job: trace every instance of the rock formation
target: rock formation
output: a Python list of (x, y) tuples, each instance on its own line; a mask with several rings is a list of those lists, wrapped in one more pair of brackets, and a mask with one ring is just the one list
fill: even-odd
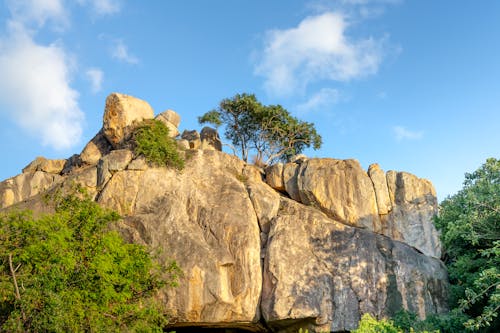
[[(126, 239), (162, 250), (161, 260), (175, 259), (184, 272), (178, 288), (163, 290), (157, 298), (171, 309), (171, 327), (178, 330), (208, 327), (239, 329), (257, 332), (297, 332), (300, 327), (312, 331), (343, 331), (355, 328), (363, 312), (379, 317), (389, 316), (402, 309), (413, 311), (423, 318), (428, 314), (447, 312), (447, 274), (440, 260), (440, 242), (431, 219), (437, 211), (437, 200), (431, 183), (404, 172), (383, 172), (378, 165), (372, 165), (366, 173), (356, 160), (315, 159), (299, 158), (289, 163), (270, 166), (264, 171), (220, 151), (215, 131), (185, 131), (177, 145), (192, 151), (183, 171), (149, 166), (142, 156), (136, 156), (122, 144), (138, 119), (152, 119), (154, 115), (148, 103), (129, 96), (113, 94), (107, 99), (103, 129), (87, 145), (81, 154), (64, 161), (54, 161), (38, 158), (18, 175), (0, 183), (0, 210), (15, 207), (42, 210), (44, 201), (40, 193), (79, 184), (86, 189), (97, 202), (120, 213), (123, 218), (118, 227)], [(170, 110), (155, 117), (178, 128), (181, 117)]]

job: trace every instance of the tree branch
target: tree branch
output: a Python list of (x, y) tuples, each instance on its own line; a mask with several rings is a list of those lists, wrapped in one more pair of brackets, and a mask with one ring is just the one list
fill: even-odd
[[(12, 255), (13, 254), (9, 253), (9, 265), (12, 278), (15, 289), (15, 294), (16, 300), (20, 301), (22, 299), (21, 298), (17, 281), (15, 273), (20, 266), (19, 264), (16, 268), (17, 269), (14, 269), (12, 259)], [(24, 322), (26, 322), (26, 316), (24, 311), (21, 305), (21, 310), (23, 321)]]

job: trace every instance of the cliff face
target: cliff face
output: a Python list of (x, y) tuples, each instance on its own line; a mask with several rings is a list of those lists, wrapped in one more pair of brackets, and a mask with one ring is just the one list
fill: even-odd
[[(431, 219), (437, 209), (436, 197), (431, 183), (406, 173), (384, 172), (375, 164), (366, 173), (355, 160), (313, 159), (300, 158), (291, 163), (275, 165), (263, 171), (217, 149), (221, 146), (196, 137), (200, 144), (180, 139), (182, 146), (202, 148), (189, 150), (190, 157), (183, 171), (149, 167), (141, 157), (136, 157), (122, 144), (134, 121), (135, 99), (116, 94), (106, 106), (104, 127), (79, 155), (64, 161), (36, 160), (19, 175), (0, 183), (0, 209), (15, 205), (43, 211), (43, 201), (39, 193), (56, 188), (69, 188), (75, 183), (81, 184), (100, 204), (116, 210), (124, 217), (119, 228), (127, 239), (160, 249), (164, 260), (175, 258), (184, 273), (178, 288), (164, 290), (157, 298), (172, 310), (171, 321), (174, 327), (224, 327), (260, 331), (297, 332), (299, 327), (317, 331), (342, 331), (355, 328), (362, 314), (368, 312), (382, 318), (404, 308), (423, 316), (447, 311), (447, 274), (440, 260), (440, 243)], [(179, 124), (177, 115), (171, 111), (157, 115), (176, 129)], [(150, 108), (138, 100), (141, 110)], [(146, 113), (141, 111), (138, 117), (142, 119)], [(112, 141), (106, 133), (112, 133)]]

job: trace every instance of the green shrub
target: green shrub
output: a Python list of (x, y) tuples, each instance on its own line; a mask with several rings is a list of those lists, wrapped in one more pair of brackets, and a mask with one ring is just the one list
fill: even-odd
[(455, 310), (445, 314), (438, 314), (430, 315), (424, 320), (420, 320), (416, 314), (414, 313), (402, 310), (395, 314), (395, 315), (392, 319), (395, 325), (406, 333), (415, 332), (424, 332), (428, 331), (444, 333), (453, 333), (468, 332), (463, 324), (467, 319), (465, 315), (459, 311)]
[(394, 325), (392, 321), (385, 319), (378, 320), (373, 317), (369, 314), (364, 314), (361, 319), (359, 323), (358, 329), (352, 331), (352, 333), (400, 333), (401, 331), (396, 327)]
[[(14, 212), (0, 215), (0, 332), (161, 332), (167, 323), (166, 310), (152, 298), (161, 286), (174, 284), (180, 271), (175, 262), (162, 267), (155, 265), (145, 246), (126, 243), (116, 231), (111, 231), (108, 226), (120, 219), (116, 213), (102, 208), (90, 199), (80, 199), (74, 196), (55, 199), (55, 213), (36, 218), (28, 211)], [(160, 277), (160, 271), (168, 271), (170, 279), (166, 281)]]
[(134, 145), (134, 150), (137, 155), (143, 154), (147, 161), (157, 166), (166, 166), (173, 167), (180, 170), (184, 168), (184, 160), (179, 153), (176, 141), (172, 138), (169, 137), (169, 130), (167, 126), (160, 121), (156, 120), (145, 120), (134, 131), (133, 135)]

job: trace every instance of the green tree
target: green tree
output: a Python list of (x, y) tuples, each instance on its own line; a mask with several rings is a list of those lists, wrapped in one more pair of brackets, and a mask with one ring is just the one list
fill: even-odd
[(279, 105), (264, 106), (256, 99), (255, 95), (242, 93), (230, 98), (223, 99), (217, 109), (208, 112), (198, 118), (200, 123), (210, 123), (216, 126), (225, 125), (224, 135), (241, 153), (242, 158), (246, 163), (251, 151), (256, 152), (256, 159), (260, 161), (266, 160), (268, 164), (280, 160), (285, 160), (311, 146), (315, 149), (319, 149), (322, 143), (321, 136), (316, 132), (314, 124), (302, 121), (294, 117), (285, 109)]
[(486, 332), (500, 332), (500, 319), (498, 315), (500, 308), (500, 160), (490, 158), (477, 170), (470, 174), (466, 174), (463, 189), (456, 194), (444, 200), (441, 205), (439, 217), (436, 218), (436, 225), (440, 230), (443, 243), (447, 253), (445, 258), (449, 272), (452, 289), (452, 306), (458, 308), (471, 318), (464, 323), (468, 329)]
[(120, 218), (116, 213), (102, 208), (88, 198), (82, 200), (74, 196), (55, 198), (55, 213), (35, 218), (29, 211), (19, 211), (0, 215), (0, 331), (13, 332), (125, 332), (130, 331), (161, 332), (166, 323), (165, 309), (153, 301), (153, 297), (159, 288), (167, 284), (174, 285), (180, 270), (173, 261), (160, 270), (168, 273), (165, 278), (161, 276), (159, 266), (154, 263), (146, 248), (139, 245), (125, 243), (118, 233), (110, 230), (109, 226)]

